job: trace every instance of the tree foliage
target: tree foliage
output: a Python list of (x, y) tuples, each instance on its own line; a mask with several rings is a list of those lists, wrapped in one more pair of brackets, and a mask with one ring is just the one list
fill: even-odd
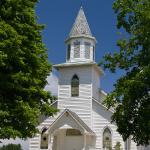
[(42, 42), (41, 32), (43, 28), (43, 25), (39, 25), (36, 20), (37, 20), (34, 9), (37, 2), (37, 0), (0, 0), (0, 138), (14, 138), (17, 136), (22, 138), (31, 137), (36, 131), (36, 127), (38, 123), (38, 116), (41, 114), (51, 115), (56, 111), (54, 108), (50, 107), (50, 103), (48, 99), (53, 97), (49, 93), (43, 90), (47, 82), (46, 79), (51, 70), (51, 66), (48, 62), (47, 56), (46, 49)]
[(106, 68), (113, 72), (119, 69), (125, 70), (125, 75), (118, 79), (115, 85), (114, 84), (115, 88), (113, 92), (109, 94), (107, 98), (104, 103), (105, 103), (109, 109), (111, 106), (115, 107), (115, 111), (112, 117), (112, 121), (115, 121), (118, 127), (118, 132), (122, 135), (124, 140), (125, 140), (131, 135), (134, 141), (138, 144), (149, 144), (150, 136), (150, 0), (115, 0), (113, 7), (114, 10), (117, 15), (117, 27), (124, 29), (128, 33), (127, 38), (123, 38), (118, 41), (117, 44), (119, 48), (119, 52), (115, 52), (114, 54), (108, 54), (104, 56), (105, 61), (104, 68)]
[(1, 150), (22, 150), (21, 145), (19, 143), (18, 145), (14, 144), (9, 144), (7, 145), (3, 145), (0, 149)]

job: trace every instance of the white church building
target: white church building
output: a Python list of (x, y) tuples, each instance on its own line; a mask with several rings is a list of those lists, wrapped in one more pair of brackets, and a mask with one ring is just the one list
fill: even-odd
[(61, 64), (54, 65), (53, 67), (59, 71), (58, 96), (58, 100), (53, 103), (52, 106), (56, 107), (60, 110), (57, 114), (51, 117), (46, 117), (40, 125), (38, 126), (39, 132), (36, 136), (30, 139), (29, 150), (115, 150), (115, 145), (121, 143), (121, 150), (137, 150), (137, 147), (135, 143), (129, 139), (125, 143), (120, 134), (115, 130), (117, 129), (116, 125), (111, 123), (111, 117), (113, 113), (113, 110), (107, 110), (102, 103), (105, 98), (107, 94), (99, 88), (100, 84), (101, 76), (103, 76), (103, 70), (96, 64), (95, 59), (95, 50), (96, 40), (94, 36), (92, 35), (82, 7), (81, 7), (72, 28), (68, 38), (65, 42), (67, 46), (66, 62)]

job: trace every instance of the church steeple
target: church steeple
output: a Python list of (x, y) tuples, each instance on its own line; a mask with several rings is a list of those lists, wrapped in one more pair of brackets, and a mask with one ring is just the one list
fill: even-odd
[(92, 34), (90, 29), (85, 15), (82, 6), (79, 11), (76, 19), (74, 24), (73, 25), (73, 26), (69, 35), (69, 37), (80, 36), (82, 36), (83, 35), (92, 37)]
[(79, 11), (77, 16), (70, 33), (68, 39), (66, 41), (67, 47), (68, 45), (67, 52), (67, 57), (66, 61), (69, 62), (88, 62), (94, 62), (95, 60), (95, 47), (96, 41), (95, 37), (93, 37), (89, 26), (85, 15), (82, 6)]

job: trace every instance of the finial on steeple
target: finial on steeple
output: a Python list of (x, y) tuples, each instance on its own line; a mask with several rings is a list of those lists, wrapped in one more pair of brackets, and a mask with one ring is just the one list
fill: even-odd
[(83, 1), (81, 0), (80, 9), (82, 9), (83, 3)]
[(83, 10), (83, 7), (81, 6), (76, 19), (74, 24), (69, 35), (69, 37), (80, 36), (82, 36), (83, 35), (92, 37), (92, 34), (89, 27), (86, 17)]

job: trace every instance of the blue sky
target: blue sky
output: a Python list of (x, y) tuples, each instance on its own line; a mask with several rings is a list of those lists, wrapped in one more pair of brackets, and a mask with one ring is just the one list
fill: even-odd
[[(68, 36), (77, 14), (80, 8), (82, 2), (82, 4), (83, 8), (92, 32), (92, 33), (96, 38), (98, 42), (96, 48), (96, 61), (97, 63), (101, 60), (104, 55), (105, 54), (110, 52), (112, 53), (118, 49), (116, 46), (116, 41), (123, 36), (124, 36), (123, 33), (119, 35), (118, 32), (120, 32), (116, 28), (116, 15), (115, 15), (113, 10), (112, 9), (113, 0), (41, 0), (37, 5), (36, 10), (38, 18), (38, 22), (46, 25), (45, 29), (42, 34), (43, 36), (43, 41), (45, 44), (48, 50), (49, 61), (53, 64), (66, 62), (65, 61), (66, 49), (66, 47), (64, 43), (65, 40)], [(101, 80), (101, 87), (104, 91), (109, 92), (113, 90), (113, 85), (118, 78), (119, 78), (122, 73), (121, 71), (116, 72), (118, 73), (113, 74), (108, 71), (105, 71), (105, 75)]]

